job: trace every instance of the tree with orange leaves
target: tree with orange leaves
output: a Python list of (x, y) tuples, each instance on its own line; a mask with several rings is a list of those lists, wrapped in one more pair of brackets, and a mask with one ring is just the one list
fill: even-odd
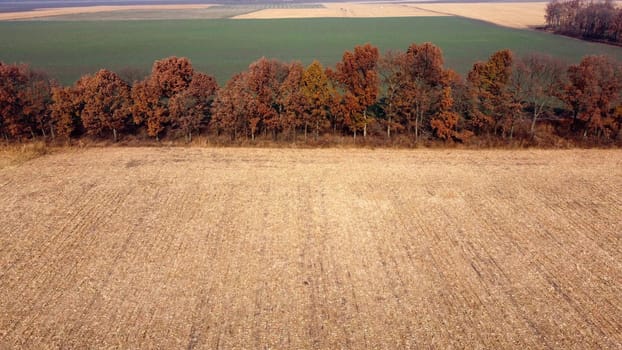
[(441, 97), (439, 103), (438, 111), (431, 120), (430, 124), (434, 131), (437, 137), (445, 141), (450, 140), (457, 136), (457, 132), (456, 128), (460, 117), (453, 109), (453, 100), (451, 87), (445, 86), (442, 91)]
[(352, 130), (354, 136), (356, 139), (357, 130), (362, 129), (364, 138), (367, 136), (367, 127), (370, 122), (369, 108), (376, 103), (379, 90), (379, 79), (377, 70), (379, 57), (379, 52), (377, 48), (369, 44), (361, 46), (356, 46), (353, 52), (347, 51), (344, 53), (341, 61), (337, 63), (335, 72), (329, 71), (329, 75), (333, 77), (345, 91), (344, 96), (344, 102), (349, 112), (344, 118), (348, 127)]

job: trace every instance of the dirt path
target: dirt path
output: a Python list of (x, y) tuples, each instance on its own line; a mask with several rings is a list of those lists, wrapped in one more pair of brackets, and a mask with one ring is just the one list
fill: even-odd
[(622, 337), (622, 152), (616, 151), (300, 150), (268, 149), (112, 148), (49, 155), (0, 172), (0, 348), (307, 348), (324, 349), (347, 348), (621, 348)]
[(171, 5), (130, 5), (108, 6), (91, 6), (73, 7), (51, 8), (45, 8), (28, 11), (10, 12), (0, 13), (0, 20), (22, 20), (46, 17), (70, 15), (95, 13), (106, 12), (120, 12), (142, 10), (160, 11), (183, 10), (199, 10), (208, 8), (215, 5), (204, 4), (202, 5), (180, 4), (173, 4)]

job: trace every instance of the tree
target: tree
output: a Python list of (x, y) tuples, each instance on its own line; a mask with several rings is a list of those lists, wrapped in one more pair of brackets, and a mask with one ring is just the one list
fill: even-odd
[(467, 78), (468, 86), (472, 101), (472, 107), (470, 114), (472, 124), (479, 133), (487, 133), (500, 131), (503, 136), (512, 135), (516, 115), (521, 110), (510, 88), (510, 80), (512, 76), (512, 68), (513, 56), (510, 50), (502, 50), (493, 54), (487, 62), (479, 62), (474, 65)]
[(361, 46), (356, 46), (353, 52), (346, 51), (342, 57), (342, 61), (337, 63), (335, 72), (329, 72), (345, 91), (344, 100), (350, 112), (344, 117), (348, 126), (353, 132), (355, 138), (358, 129), (362, 128), (364, 137), (367, 137), (367, 127), (370, 122), (368, 113), (368, 109), (376, 102), (379, 91), (379, 79), (377, 69), (379, 57), (379, 53), (377, 48), (369, 44)]
[(166, 99), (170, 98), (174, 95), (187, 89), (191, 82), (194, 74), (194, 70), (191, 63), (188, 59), (183, 57), (181, 58), (173, 56), (162, 60), (155, 61), (152, 68), (150, 79), (158, 90), (162, 99)]
[(431, 121), (430, 123), (437, 137), (446, 141), (458, 136), (458, 133), (456, 129), (459, 119), (459, 115), (453, 109), (453, 100), (451, 87), (447, 86), (443, 88), (438, 111)]
[(52, 103), (50, 107), (51, 111), (51, 125), (50, 129), (52, 134), (61, 137), (65, 137), (69, 138), (76, 128), (80, 120), (79, 116), (81, 107), (80, 106), (79, 96), (73, 88), (69, 87), (52, 87)]
[(288, 74), (288, 66), (279, 61), (262, 58), (249, 65), (246, 82), (248, 91), (251, 97), (247, 106), (247, 112), (249, 116), (249, 124), (251, 135), (251, 139), (254, 140), (257, 133), (263, 128), (265, 132), (271, 131), (274, 138), (280, 127), (279, 112), (280, 107), (278, 106), (280, 87)]
[(209, 119), (211, 106), (218, 87), (214, 78), (202, 73), (194, 73), (188, 88), (172, 96), (169, 101), (169, 111), (172, 123), (183, 131), (187, 142), (192, 141), (192, 132), (199, 129), (203, 123), (208, 123)]
[(568, 84), (565, 90), (564, 100), (570, 107), (573, 112), (575, 128), (579, 126), (579, 121), (583, 126), (583, 136), (587, 137), (590, 132), (597, 136), (611, 136), (616, 117), (615, 108), (620, 102), (620, 90), (622, 86), (622, 80), (620, 66), (604, 56), (587, 56), (577, 65), (571, 65), (568, 69)]
[(515, 62), (515, 67), (513, 71), (512, 84), (512, 89), (523, 105), (523, 109), (527, 108), (531, 110), (531, 117), (530, 132), (532, 138), (535, 134), (535, 127), (538, 120), (544, 111), (559, 100), (560, 93), (563, 89), (566, 68), (564, 63), (549, 56), (538, 54), (530, 54)]
[(23, 104), (20, 98), (20, 92), (25, 86), (28, 80), (27, 76), (23, 73), (24, 68), (16, 65), (8, 65), (0, 62), (0, 125), (5, 138), (12, 137), (21, 137), (25, 130), (25, 120), (22, 112)]
[(136, 125), (146, 124), (148, 135), (158, 139), (160, 134), (164, 129), (164, 125), (166, 121), (163, 108), (160, 104), (160, 94), (156, 85), (148, 78), (135, 84), (132, 88), (131, 92), (132, 102), (133, 100), (132, 110), (133, 120)]
[(381, 99), (381, 103), (386, 117), (386, 129), (387, 137), (390, 138), (392, 130), (403, 128), (400, 118), (403, 105), (403, 101), (401, 100), (404, 96), (404, 91), (407, 84), (407, 75), (405, 71), (406, 63), (406, 57), (404, 52), (398, 51), (388, 51), (379, 59), (379, 73), (381, 77), (383, 95)]
[(231, 136), (231, 140), (235, 140), (242, 129), (244, 129), (244, 135), (247, 134), (246, 129), (248, 128), (247, 107), (251, 97), (248, 91), (246, 82), (247, 76), (246, 72), (234, 75), (227, 83), (224, 87), (218, 90), (212, 109), (212, 118), (210, 122), (210, 127), (215, 129), (217, 133), (224, 132), (229, 132)]
[(302, 95), (304, 96), (306, 104), (305, 131), (305, 140), (307, 132), (307, 122), (315, 126), (315, 138), (319, 137), (320, 129), (326, 126), (329, 104), (333, 89), (322, 65), (315, 59), (306, 69), (302, 77)]
[(392, 120), (397, 117), (406, 125), (409, 132), (414, 131), (415, 143), (419, 140), (422, 129), (426, 126), (429, 119), (436, 114), (444, 87), (449, 83), (445, 80), (447, 76), (443, 64), (443, 58), (441, 49), (430, 43), (411, 44), (406, 52), (393, 54), (385, 59), (382, 63), (382, 68), (387, 96), (386, 101), (386, 107), (387, 116)]
[[(186, 138), (189, 136), (195, 125), (193, 120), (200, 117), (200, 113), (195, 110), (193, 116), (181, 122), (181, 115), (176, 115), (177, 120), (171, 117), (170, 105), (171, 99), (175, 104), (175, 111), (182, 114), (184, 108), (194, 106), (192, 99), (192, 92), (187, 92), (195, 75), (191, 62), (186, 58), (181, 58), (172, 56), (155, 62), (152, 68), (151, 75), (141, 82), (135, 84), (132, 90), (132, 97), (134, 104), (132, 110), (135, 123), (139, 124), (146, 123), (148, 134), (159, 139), (159, 135), (169, 126), (173, 123), (177, 126), (184, 125)], [(178, 94), (182, 94), (183, 96), (174, 97)]]
[(8, 65), (0, 62), (0, 130), (5, 138), (12, 137), (20, 139), (28, 134), (34, 139), (39, 133), (46, 137), (46, 129), (49, 128), (50, 119), (49, 106), (51, 102), (51, 82), (43, 72), (33, 71), (28, 65)]
[(52, 101), (51, 91), (52, 89), (52, 84), (45, 73), (26, 69), (24, 73), (27, 77), (27, 83), (21, 91), (19, 98), (22, 102), (22, 112), (33, 139), (36, 133), (41, 133), (43, 137), (47, 136), (46, 130), (50, 131), (52, 138), (54, 138), (51, 122), (50, 105)]
[(100, 135), (106, 131), (111, 131), (115, 142), (118, 140), (118, 131), (125, 127), (131, 113), (131, 108), (130, 89), (129, 85), (113, 72), (103, 69), (92, 76), (85, 76), (78, 85), (78, 92), (83, 105), (81, 113), (82, 121), (87, 133), (93, 135)]
[(283, 109), (279, 112), (281, 123), (281, 128), (295, 140), (296, 134), (296, 127), (300, 125), (305, 125), (305, 141), (306, 136), (308, 120), (305, 112), (307, 108), (307, 101), (303, 92), (303, 75), (304, 69), (302, 65), (298, 62), (290, 64), (288, 75), (280, 87), (279, 98), (278, 104)]

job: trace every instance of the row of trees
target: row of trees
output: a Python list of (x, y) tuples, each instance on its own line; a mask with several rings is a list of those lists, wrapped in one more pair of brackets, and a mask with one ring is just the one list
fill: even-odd
[(603, 40), (618, 43), (622, 43), (622, 9), (616, 7), (613, 0), (592, 1), (580, 0), (552, 0), (547, 6), (545, 16), (547, 27), (558, 33), (593, 40)]
[[(412, 44), (406, 51), (390, 51), (382, 55), (370, 43), (346, 52), (335, 67), (326, 69), (316, 60), (306, 67), (298, 62), (288, 63), (262, 58), (251, 64), (247, 70), (235, 75), (220, 89), (213, 77), (194, 70), (188, 58), (171, 57), (155, 62), (150, 75), (141, 81), (127, 82), (107, 69), (81, 78), (73, 86), (62, 87), (24, 65), (0, 64), (0, 132), (5, 139), (76, 137), (87, 135), (116, 139), (123, 134), (145, 134), (154, 138), (183, 136), (189, 142), (197, 132), (209, 133), (229, 140), (261, 138), (288, 141), (315, 139), (326, 134), (343, 136), (392, 138), (398, 135), (416, 142), (435, 139), (452, 142), (463, 142), (473, 137), (482, 137), (508, 140), (518, 138), (534, 140), (551, 132), (559, 132), (559, 136), (580, 137), (609, 142), (622, 139), (622, 71), (619, 64), (601, 56), (587, 56), (578, 64), (569, 66), (548, 56), (532, 55), (517, 59), (508, 49), (496, 52), (487, 61), (475, 63), (465, 79), (444, 66), (441, 49), (430, 43)], [(566, 129), (554, 129), (555, 125), (568, 125)], [(538, 128), (538, 124), (547, 124), (547, 128)]]

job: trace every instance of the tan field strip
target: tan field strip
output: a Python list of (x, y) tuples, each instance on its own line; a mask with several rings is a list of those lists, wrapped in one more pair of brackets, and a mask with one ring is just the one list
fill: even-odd
[(91, 13), (118, 11), (145, 10), (150, 10), (163, 11), (172, 10), (205, 9), (215, 5), (198, 5), (176, 4), (174, 5), (132, 5), (110, 6), (95, 6), (75, 7), (53, 8), (46, 8), (29, 11), (15, 12), (0, 13), (0, 20), (20, 20), (37, 18), (54, 16)]
[(526, 28), (544, 24), (544, 15), (547, 2), (519, 2), (515, 3), (509, 2), (495, 3), (358, 3), (323, 3), (324, 8), (302, 9), (266, 9), (233, 17), (239, 19), (301, 18), (324, 17), (407, 17), (430, 16), (459, 16), (492, 22), (499, 25), (516, 28)]
[[(492, 3), (366, 3), (344, 2), (342, 3), (323, 3), (321, 8), (281, 8), (265, 9), (232, 17), (236, 19), (262, 19), (340, 17), (347, 18), (394, 17), (445, 16), (461, 16), (491, 22), (499, 25), (517, 28), (525, 28), (543, 25), (546, 2)], [(126, 14), (130, 11), (137, 10), (162, 11), (164, 17), (166, 11), (179, 10), (202, 10), (215, 5), (125, 5), (123, 6), (98, 6), (55, 8), (37, 9), (32, 11), (0, 13), (0, 20), (19, 20), (94, 13), (117, 12)]]
[(109, 148), (54, 154), (0, 170), (0, 348), (32, 349), (53, 348), (248, 349), (280, 348), (303, 349), (506, 348), (619, 349), (622, 345), (622, 152), (597, 150), (539, 151), (208, 149), (197, 148)]
[(303, 8), (266, 9), (233, 17), (236, 19), (260, 19), (293, 18), (348, 17), (358, 18), (379, 17), (405, 17), (434, 16), (445, 15), (403, 4), (396, 4), (388, 3), (384, 4), (362, 3), (323, 3), (323, 8)]
[(503, 2), (501, 3), (438, 3), (410, 4), (419, 9), (436, 12), (444, 14), (464, 17), (481, 20), (494, 23), (503, 26), (515, 28), (529, 28), (546, 24), (544, 18), (546, 6), (549, 2), (519, 2), (515, 3), (509, 2)]

